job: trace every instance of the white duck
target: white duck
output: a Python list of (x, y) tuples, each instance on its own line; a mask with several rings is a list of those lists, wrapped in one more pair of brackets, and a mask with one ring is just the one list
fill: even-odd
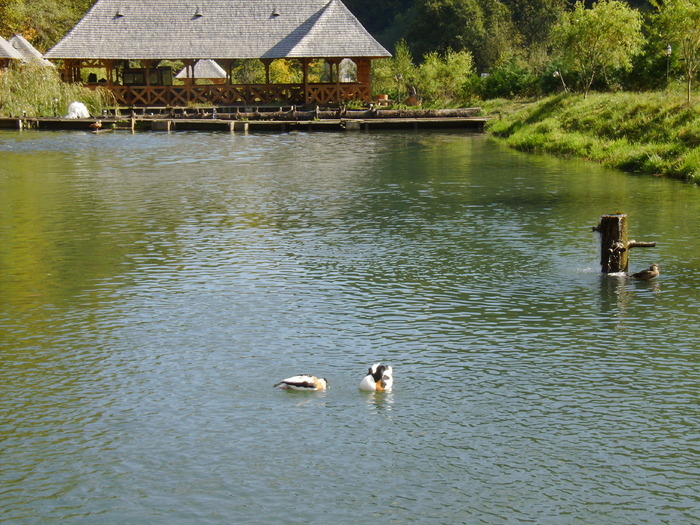
[(379, 363), (375, 363), (369, 368), (368, 373), (361, 382), (359, 386), (360, 390), (365, 391), (391, 391), (393, 384), (393, 370), (391, 366), (383, 365)]
[(328, 386), (328, 381), (324, 378), (318, 378), (311, 375), (306, 374), (302, 375), (298, 375), (290, 377), (274, 385), (273, 388), (288, 389), (292, 390), (307, 391), (325, 390)]

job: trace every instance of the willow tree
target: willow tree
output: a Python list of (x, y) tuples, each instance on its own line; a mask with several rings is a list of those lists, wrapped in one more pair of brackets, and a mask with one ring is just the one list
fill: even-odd
[(667, 40), (683, 63), (684, 71), (687, 83), (687, 100), (690, 105), (692, 90), (692, 81), (697, 72), (700, 65), (700, 0), (667, 0), (659, 7), (659, 13), (656, 20), (663, 38)]
[(615, 0), (600, 0), (587, 9), (583, 1), (578, 1), (571, 12), (567, 13), (553, 29), (552, 34), (554, 45), (568, 69), (581, 75), (585, 99), (596, 78), (611, 69), (631, 69), (632, 57), (640, 52), (644, 39), (642, 32), (642, 17), (640, 13), (621, 1)]

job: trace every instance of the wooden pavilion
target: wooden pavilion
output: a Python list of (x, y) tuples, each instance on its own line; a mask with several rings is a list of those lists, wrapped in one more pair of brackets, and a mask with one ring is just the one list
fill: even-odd
[[(352, 100), (369, 101), (371, 97), (370, 60), (391, 56), (365, 29), (340, 0), (198, 0), (191, 2), (180, 0), (98, 0), (80, 22), (54, 47), (45, 54), (45, 59), (61, 60), (64, 80), (104, 86), (112, 92), (119, 106), (185, 106), (192, 103), (221, 106), (277, 104), (282, 105), (330, 105)], [(203, 59), (214, 59), (228, 73), (224, 83), (203, 84), (194, 82), (174, 83), (171, 69), (161, 61), (182, 61), (186, 68)], [(258, 84), (234, 84), (232, 71), (237, 62), (245, 59), (259, 59), (265, 67), (265, 82)], [(304, 79), (295, 85), (270, 83), (270, 64), (277, 59), (298, 61)], [(309, 65), (323, 59), (330, 67), (330, 76), (322, 82), (309, 80)], [(339, 67), (343, 58), (355, 62), (357, 73), (353, 82), (342, 82)], [(90, 79), (84, 78), (83, 69), (104, 70), (99, 80), (92, 74)]]

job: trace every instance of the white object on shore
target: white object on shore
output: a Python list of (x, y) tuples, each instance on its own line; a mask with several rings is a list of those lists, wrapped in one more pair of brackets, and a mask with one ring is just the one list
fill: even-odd
[(67, 118), (75, 119), (80, 118), (89, 118), (90, 116), (89, 112), (87, 108), (83, 103), (75, 101), (69, 105)]

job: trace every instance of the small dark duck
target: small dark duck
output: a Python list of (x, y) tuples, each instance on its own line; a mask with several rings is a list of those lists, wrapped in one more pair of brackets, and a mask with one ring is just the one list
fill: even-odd
[(312, 375), (304, 374), (290, 377), (274, 385), (273, 388), (277, 388), (287, 390), (310, 391), (325, 390), (328, 386), (328, 381), (324, 378), (318, 378)]
[(630, 277), (637, 280), (649, 280), (658, 277), (659, 273), (659, 266), (653, 263), (649, 268), (632, 274), (631, 273)]
[(375, 363), (370, 367), (366, 376), (364, 377), (359, 386), (360, 390), (365, 391), (391, 391), (393, 384), (393, 370), (391, 366), (383, 365), (379, 363)]

